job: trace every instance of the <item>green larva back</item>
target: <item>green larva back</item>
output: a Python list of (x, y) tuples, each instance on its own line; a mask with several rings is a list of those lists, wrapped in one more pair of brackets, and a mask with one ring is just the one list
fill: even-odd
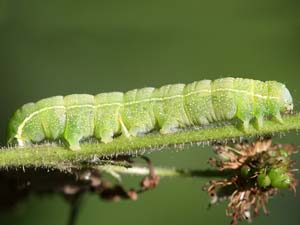
[(147, 134), (153, 130), (158, 130), (163, 134), (175, 132), (180, 128), (205, 125), (217, 121), (229, 120), (235, 118), (240, 119), (243, 123), (246, 132), (250, 121), (250, 119), (257, 118), (258, 130), (263, 124), (263, 119), (267, 116), (273, 116), (282, 122), (281, 113), (291, 111), (293, 107), (292, 97), (284, 84), (274, 81), (268, 81), (264, 82), (256, 80), (229, 77), (213, 81), (207, 80), (197, 81), (186, 85), (182, 84), (167, 85), (159, 88), (145, 88), (132, 90), (125, 93), (117, 92), (99, 94), (95, 96), (84, 94), (76, 94), (63, 97), (59, 96), (43, 99), (35, 103), (26, 104), (15, 112), (10, 121), (8, 128), (8, 143), (17, 142), (20, 147), (35, 142), (39, 142), (45, 139), (55, 140), (60, 138), (65, 140), (69, 145), (69, 149), (76, 150), (80, 149), (80, 139), (94, 137), (105, 143), (111, 142), (115, 136), (121, 134), (127, 137)]

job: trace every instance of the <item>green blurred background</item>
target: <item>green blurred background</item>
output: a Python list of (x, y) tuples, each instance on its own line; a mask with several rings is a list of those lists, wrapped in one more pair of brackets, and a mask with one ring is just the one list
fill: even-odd
[[(243, 1), (239, 0), (199, 1), (158, 0), (146, 1), (139, 0), (91, 1), (52, 0), (47, 1), (33, 0), (0, 0), (0, 100), (1, 104), (0, 143), (5, 145), (5, 131), (8, 119), (15, 109), (24, 103), (55, 95), (64, 95), (74, 93), (88, 93), (92, 94), (111, 91), (125, 91), (131, 89), (180, 82), (186, 83), (207, 78), (212, 79), (228, 76), (253, 78), (263, 80), (277, 80), (286, 83), (295, 99), (295, 104), (299, 102), (298, 76), (300, 75), (300, 13), (300, 2), (295, 0), (262, 0)], [(200, 188), (207, 180), (177, 179), (164, 179), (156, 190), (143, 194), (137, 202), (124, 201), (119, 203), (109, 203), (101, 201), (97, 196), (86, 196), (77, 224), (131, 224), (135, 225), (160, 224), (229, 224), (230, 219), (225, 217), (225, 204), (220, 204), (207, 211), (209, 198)], [(67, 219), (69, 208), (65, 201), (59, 196), (40, 197), (32, 196), (14, 211), (0, 214), (0, 224), (51, 224), (64, 225)], [(299, 224), (300, 198), (284, 191), (282, 196), (276, 197), (269, 205), (272, 215), (258, 217), (253, 224)], [(212, 154), (210, 148), (194, 148), (179, 152), (171, 151), (154, 153), (150, 156), (156, 165), (173, 166), (193, 168), (207, 168), (206, 159)], [(286, 137), (278, 138), (277, 141), (299, 143), (297, 135), (290, 134)]]

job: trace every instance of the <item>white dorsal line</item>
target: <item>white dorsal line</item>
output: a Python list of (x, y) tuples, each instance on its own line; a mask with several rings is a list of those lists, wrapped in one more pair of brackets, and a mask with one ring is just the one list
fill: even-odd
[[(98, 105), (92, 105), (88, 104), (80, 105), (76, 105), (67, 107), (62, 105), (58, 106), (52, 106), (41, 109), (32, 113), (24, 119), (24, 120), (20, 125), (17, 130), (17, 134), (15, 136), (18, 142), (19, 146), (23, 146), (25, 144), (24, 143), (22, 139), (22, 135), (23, 129), (28, 121), (29, 121), (36, 115), (37, 115), (42, 112), (53, 109), (69, 109), (87, 107), (94, 108), (98, 108), (110, 106), (114, 106), (130, 105), (154, 101), (161, 101), (168, 100), (176, 98), (181, 98), (196, 94), (203, 93), (211, 93), (211, 90), (199, 90), (197, 91), (191, 92), (185, 95), (176, 95), (167, 97), (157, 98), (144, 99), (144, 100), (128, 102), (123, 104), (124, 103), (110, 103)], [(256, 96), (254, 97), (265, 99), (269, 98), (273, 99), (277, 99), (280, 97), (267, 96), (256, 94), (243, 90), (237, 90), (229, 88), (222, 88), (214, 90), (214, 92), (224, 91), (228, 91), (238, 93), (243, 93), (249, 95)]]

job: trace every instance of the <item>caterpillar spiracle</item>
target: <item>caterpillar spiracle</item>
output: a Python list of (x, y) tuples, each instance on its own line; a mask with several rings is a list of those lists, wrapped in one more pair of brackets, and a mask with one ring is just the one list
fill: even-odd
[(102, 93), (94, 96), (86, 94), (76, 94), (65, 96), (58, 96), (46, 98), (34, 103), (29, 103), (24, 105), (13, 114), (8, 126), (8, 144), (16, 143), (20, 146), (25, 146), (42, 141), (46, 139), (52, 140), (63, 139), (71, 150), (80, 150), (80, 139), (94, 137), (105, 143), (111, 142), (116, 136), (121, 134), (127, 137), (144, 135), (154, 130), (159, 130), (162, 135), (178, 131), (178, 128), (206, 125), (212, 122), (228, 120), (236, 118), (242, 122), (245, 131), (247, 131), (250, 120), (256, 119), (257, 129), (263, 126), (263, 121), (266, 116), (272, 116), (282, 123), (281, 113), (292, 112), (293, 102), (289, 91), (284, 84), (274, 81), (263, 82), (258, 80), (228, 77), (212, 81), (208, 80), (197, 81), (189, 84), (180, 84), (166, 85), (159, 88), (148, 87), (140, 89), (135, 89), (124, 93), (120, 92)]

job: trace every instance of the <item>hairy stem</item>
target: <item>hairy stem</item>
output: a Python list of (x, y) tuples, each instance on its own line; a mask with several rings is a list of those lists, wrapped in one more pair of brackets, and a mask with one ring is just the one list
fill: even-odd
[(0, 152), (0, 167), (14, 167), (23, 166), (46, 167), (63, 168), (74, 165), (84, 161), (90, 161), (94, 162), (100, 159), (121, 155), (129, 155), (133, 156), (147, 152), (170, 148), (183, 148), (186, 144), (190, 145), (194, 143), (199, 144), (205, 144), (214, 141), (223, 141), (235, 139), (240, 139), (244, 137), (251, 137), (267, 135), (294, 130), (300, 130), (300, 114), (292, 114), (284, 117), (284, 124), (273, 120), (265, 120), (262, 128), (258, 130), (251, 125), (247, 132), (238, 129), (236, 125), (231, 123), (215, 125), (203, 128), (195, 128), (171, 134), (152, 133), (141, 137), (135, 137), (127, 138), (122, 136), (115, 138), (112, 142), (107, 144), (101, 143), (94, 143), (90, 142), (81, 144), (81, 150), (77, 151), (70, 150), (63, 145), (53, 144), (32, 146), (23, 148), (13, 147), (3, 148)]

